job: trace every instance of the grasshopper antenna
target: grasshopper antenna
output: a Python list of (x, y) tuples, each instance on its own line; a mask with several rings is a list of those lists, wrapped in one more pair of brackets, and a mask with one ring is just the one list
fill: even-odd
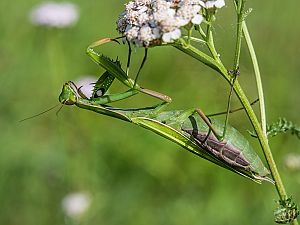
[[(228, 112), (226, 111), (222, 112), (221, 112), (210, 114), (205, 115), (208, 117), (210, 117), (217, 116), (226, 114)], [(229, 113), (233, 113), (244, 109), (244, 107), (241, 107), (236, 109), (230, 110), (229, 109)], [(254, 101), (250, 103), (251, 106), (255, 104), (260, 100), (258, 99), (254, 100)]]
[(19, 122), (23, 122), (27, 120), (32, 119), (48, 112), (52, 110), (58, 106), (59, 104), (56, 105), (48, 109), (37, 114), (26, 118), (19, 121)]

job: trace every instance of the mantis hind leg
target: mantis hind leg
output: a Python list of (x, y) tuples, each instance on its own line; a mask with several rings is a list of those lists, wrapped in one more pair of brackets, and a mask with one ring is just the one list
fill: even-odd
[[(134, 81), (133, 88), (135, 88), (136, 87), (138, 78), (141, 71), (147, 59), (148, 51), (147, 47), (146, 49), (145, 47), (145, 51), (143, 59), (138, 71), (136, 77)], [(126, 41), (128, 46), (128, 53), (126, 69), (126, 74), (128, 78), (129, 75), (129, 69), (131, 61), (131, 56), (132, 50), (131, 45), (127, 38), (126, 37)]]
[(147, 59), (148, 52), (148, 48), (145, 48), (145, 51), (143, 59), (138, 71), (136, 77), (134, 81), (134, 86), (132, 87), (135, 87), (136, 86), (139, 75)]
[(129, 70), (131, 59), (131, 55), (132, 51), (130, 43), (126, 38), (126, 41), (128, 45), (128, 54), (127, 61), (126, 72), (127, 78), (129, 75)]

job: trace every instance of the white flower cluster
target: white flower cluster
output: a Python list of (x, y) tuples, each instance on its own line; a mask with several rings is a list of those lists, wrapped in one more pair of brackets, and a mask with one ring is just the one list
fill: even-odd
[(60, 2), (62, 3), (54, 2), (47, 2), (39, 5), (33, 8), (31, 12), (30, 17), (31, 22), (35, 25), (52, 27), (61, 28), (68, 27), (74, 25), (77, 21), (79, 17), (78, 9), (77, 6), (72, 3), (66, 2)]
[(296, 171), (299, 171), (300, 169), (300, 154), (293, 153), (289, 153), (285, 158), (285, 165), (288, 169)]
[(221, 7), (225, 6), (225, 1), (223, 0), (209, 0), (205, 2), (205, 8), (215, 8), (213, 7), (218, 8), (223, 8)]
[(65, 196), (62, 201), (62, 208), (66, 215), (71, 218), (73, 219), (77, 219), (79, 217), (85, 212), (86, 212), (90, 205), (91, 201), (88, 195), (84, 193), (80, 192), (73, 192), (75, 193), (70, 193)]
[(214, 9), (223, 7), (225, 4), (224, 0), (150, 0), (135, 0), (126, 4), (126, 9), (119, 17), (117, 24), (117, 29), (121, 34), (126, 36), (129, 41), (137, 46), (141, 46), (148, 47), (154, 45), (158, 45), (162, 43), (169, 43), (181, 37), (181, 30), (180, 28), (190, 24), (199, 24), (203, 21), (203, 17), (201, 13), (201, 8), (214, 8)]

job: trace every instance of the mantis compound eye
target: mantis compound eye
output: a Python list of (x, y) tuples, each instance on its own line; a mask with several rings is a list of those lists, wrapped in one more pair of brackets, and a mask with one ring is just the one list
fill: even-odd
[(67, 101), (66, 99), (63, 103), (62, 101), (62, 104), (67, 105), (71, 105), (75, 104), (75, 102), (69, 99)]

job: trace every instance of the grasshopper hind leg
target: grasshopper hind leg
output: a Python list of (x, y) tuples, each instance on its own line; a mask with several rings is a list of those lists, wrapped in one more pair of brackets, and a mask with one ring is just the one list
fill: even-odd
[(205, 138), (204, 139), (203, 144), (207, 140), (211, 132), (212, 132), (217, 139), (220, 142), (224, 140), (226, 133), (228, 122), (230, 110), (230, 106), (233, 90), (234, 84), (239, 74), (239, 69), (235, 70), (237, 71), (228, 71), (228, 73), (232, 73), (233, 75), (229, 96), (227, 101), (227, 105), (226, 116), (224, 124), (223, 133), (221, 134), (219, 134), (213, 126), (209, 117), (204, 114), (200, 108), (197, 108), (190, 112), (192, 116), (195, 113), (197, 113), (207, 125), (209, 130)]
[(231, 101), (233, 92), (234, 84), (237, 78), (240, 73), (239, 70), (239, 66), (237, 69), (232, 71), (230, 70), (229, 69), (228, 74), (232, 74), (232, 80), (230, 86), (230, 91), (229, 96), (227, 102), (226, 116), (225, 119), (223, 131), (222, 135), (218, 137), (218, 140), (221, 141), (224, 139), (226, 134), (228, 122), (229, 118), (230, 110)]

